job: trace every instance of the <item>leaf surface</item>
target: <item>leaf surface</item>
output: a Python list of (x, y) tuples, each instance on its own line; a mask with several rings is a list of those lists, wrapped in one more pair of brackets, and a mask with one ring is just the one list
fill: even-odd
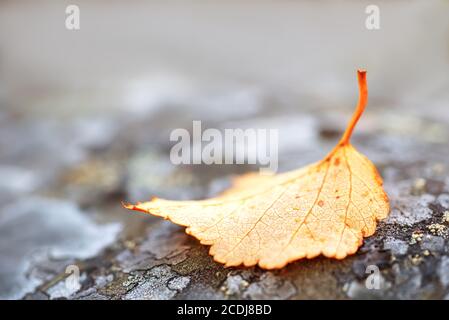
[(338, 144), (323, 160), (300, 169), (268, 177), (251, 173), (238, 177), (235, 181), (233, 187), (217, 197), (199, 201), (173, 201), (155, 198), (148, 202), (125, 205), (128, 209), (141, 211), (170, 220), (175, 223), (186, 227), (186, 233), (194, 236), (203, 244), (211, 246), (210, 253), (215, 260), (228, 266), (252, 266), (258, 264), (261, 268), (270, 269), (281, 268), (290, 262), (303, 258), (313, 258), (321, 254), (327, 257), (341, 259), (356, 252), (365, 237), (372, 235), (375, 231), (377, 220), (385, 218), (389, 212), (389, 201), (382, 187), (383, 182), (370, 160), (361, 154), (351, 145), (350, 140), (353, 130), (365, 108), (367, 100), (366, 71), (358, 71), (358, 78), (360, 94), (356, 110), (343, 136)]

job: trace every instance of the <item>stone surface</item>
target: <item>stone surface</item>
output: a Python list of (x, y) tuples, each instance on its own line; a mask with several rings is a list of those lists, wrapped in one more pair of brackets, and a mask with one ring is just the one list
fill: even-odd
[[(398, 29), (382, 28), (381, 45), (371, 39), (363, 28), (355, 27), (348, 38), (346, 27), (360, 24), (358, 1), (340, 3), (292, 2), (286, 6), (270, 2), (256, 6), (216, 3), (203, 10), (191, 10), (192, 3), (161, 4), (117, 5), (103, 11), (96, 1), (84, 1), (83, 8), (106, 24), (104, 28), (81, 34), (83, 41), (71, 41), (65, 28), (53, 28), (53, 14), (59, 7), (51, 2), (36, 14), (13, 1), (0, 1), (2, 53), (0, 100), (0, 298), (13, 299), (426, 299), (449, 299), (449, 137), (447, 36), (448, 18), (441, 1), (412, 2), (406, 11), (401, 1), (388, 4)], [(369, 105), (354, 133), (353, 144), (373, 161), (383, 177), (391, 203), (391, 216), (379, 223), (375, 234), (367, 239), (356, 254), (340, 261), (323, 258), (297, 261), (280, 270), (267, 271), (256, 268), (225, 268), (208, 256), (208, 248), (184, 233), (183, 228), (148, 215), (130, 212), (122, 208), (121, 201), (143, 201), (155, 196), (177, 199), (198, 199), (212, 196), (226, 189), (234, 175), (258, 169), (257, 165), (175, 165), (170, 162), (170, 133), (177, 128), (192, 129), (192, 120), (202, 120), (204, 128), (279, 128), (279, 172), (284, 172), (320, 159), (336, 144), (352, 112), (356, 94), (354, 63), (368, 64)], [(348, 22), (337, 27), (330, 19), (320, 19), (321, 28), (313, 27), (317, 19), (298, 19), (298, 15), (336, 15)], [(319, 36), (330, 41), (320, 41), (321, 50), (303, 43)], [(293, 30), (300, 42), (278, 36)], [(192, 34), (199, 34), (197, 46), (186, 45)], [(247, 28), (248, 14), (262, 17), (251, 22), (254, 28)], [(187, 9), (196, 19), (179, 19)], [(167, 21), (179, 21), (174, 28), (163, 28)], [(265, 49), (267, 38), (274, 42), (268, 53)], [(116, 24), (116, 15), (127, 23)], [(234, 45), (223, 47), (223, 39)], [(101, 45), (90, 45), (101, 38)], [(61, 44), (68, 49), (61, 55)], [(402, 59), (399, 65), (392, 55)]]
[[(416, 139), (414, 144), (404, 145), (398, 140), (391, 145), (394, 134), (381, 133), (383, 125), (379, 119), (377, 132), (354, 136), (354, 144), (374, 160), (385, 180), (385, 187), (390, 197), (392, 208), (390, 216), (379, 223), (376, 234), (367, 239), (356, 254), (341, 261), (320, 258), (295, 262), (280, 270), (266, 271), (256, 268), (224, 268), (208, 255), (208, 248), (184, 233), (183, 228), (150, 216), (130, 213), (121, 207), (120, 201), (127, 199), (138, 200), (157, 193), (172, 199), (200, 198), (214, 195), (226, 188), (232, 175), (254, 169), (248, 166), (223, 167), (213, 166), (174, 166), (169, 164), (168, 151), (159, 140), (155, 140), (157, 147), (143, 147), (138, 144), (143, 140), (125, 125), (116, 129), (120, 138), (112, 142), (105, 135), (92, 143), (108, 145), (101, 153), (89, 151), (89, 142), (77, 144), (85, 159), (60, 169), (54, 176), (40, 176), (27, 168), (26, 162), (20, 169), (6, 160), (2, 170), (17, 180), (11, 186), (3, 181), (2, 187), (8, 194), (1, 207), (0, 226), (7, 241), (2, 240), (2, 264), (20, 261), (20, 268), (3, 268), (1, 285), (4, 298), (49, 299), (303, 299), (325, 298), (346, 299), (401, 299), (444, 298), (448, 295), (448, 196), (449, 140), (432, 144)], [(335, 142), (335, 138), (317, 131), (311, 134), (319, 148), (308, 156), (317, 159)], [(299, 153), (309, 150), (306, 143), (297, 153), (287, 148), (280, 153), (280, 171), (291, 169)], [(308, 117), (314, 119), (308, 130), (322, 130), (328, 120), (312, 112)], [(80, 269), (74, 286), (68, 286), (73, 279), (65, 268), (75, 265)], [(398, 160), (389, 153), (396, 146), (411, 157)], [(11, 239), (20, 238), (21, 230), (28, 240), (13, 244)], [(367, 120), (373, 121), (373, 110), (367, 113)], [(3, 273), (14, 269), (14, 278)], [(421, 147), (430, 152), (414, 152)], [(281, 160), (289, 155), (295, 155), (287, 161)], [(246, 126), (251, 126), (251, 119), (246, 119)], [(127, 153), (122, 153), (125, 140)], [(38, 252), (48, 252), (40, 257)]]

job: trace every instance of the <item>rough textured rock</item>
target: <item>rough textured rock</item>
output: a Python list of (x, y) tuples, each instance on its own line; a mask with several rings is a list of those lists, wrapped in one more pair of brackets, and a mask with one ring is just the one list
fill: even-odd
[[(162, 150), (158, 156), (150, 155), (142, 161), (142, 151), (137, 142), (128, 157), (120, 158), (115, 152), (121, 153), (120, 147), (108, 149), (103, 156), (96, 155), (98, 164), (87, 169), (73, 168), (57, 182), (51, 194), (58, 197), (70, 194), (72, 200), (85, 208), (110, 214), (97, 221), (101, 224), (120, 221), (123, 230), (114, 242), (93, 250), (91, 254), (77, 257), (69, 254), (66, 258), (51, 256), (29, 265), (26, 274), (29, 279), (40, 279), (24, 298), (29, 299), (267, 299), (306, 299), (310, 298), (363, 299), (404, 299), (447, 298), (449, 291), (449, 239), (447, 230), (449, 226), (449, 178), (449, 148), (444, 148), (448, 142), (432, 144), (417, 139), (411, 144), (391, 141), (396, 136), (386, 134), (382, 135), (372, 133), (356, 135), (354, 143), (374, 160), (385, 179), (385, 187), (391, 199), (392, 209), (390, 216), (379, 223), (376, 234), (368, 239), (356, 254), (341, 261), (319, 258), (295, 262), (280, 270), (266, 271), (256, 268), (225, 268), (212, 260), (208, 253), (208, 248), (184, 233), (182, 228), (147, 215), (131, 214), (120, 207), (120, 200), (135, 197), (134, 193), (160, 191), (170, 198), (194, 198), (205, 197), (220, 191), (226, 187), (232, 174), (251, 169), (247, 167), (224, 168), (213, 166), (207, 166), (168, 168), (164, 161), (165, 154)], [(79, 286), (67, 286), (71, 273), (66, 273), (66, 266), (74, 265), (79, 268)], [(317, 134), (315, 143), (324, 149), (333, 142), (334, 136)], [(292, 167), (291, 160), (281, 162), (281, 170)], [(85, 192), (86, 186), (91, 186), (95, 197)], [(317, 115), (314, 121), (319, 124), (323, 120)], [(400, 157), (397, 153), (410, 155), (406, 158)], [(139, 172), (149, 176), (146, 181)], [(82, 166), (93, 164), (90, 160)], [(152, 170), (158, 174), (151, 176)], [(42, 203), (42, 198), (34, 203)]]

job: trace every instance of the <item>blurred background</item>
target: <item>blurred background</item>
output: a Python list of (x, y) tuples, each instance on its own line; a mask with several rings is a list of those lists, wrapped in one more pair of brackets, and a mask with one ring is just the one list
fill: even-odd
[[(176, 128), (192, 129), (192, 120), (201, 120), (206, 128), (279, 128), (279, 171), (292, 169), (319, 159), (336, 143), (352, 112), (357, 98), (356, 69), (368, 69), (369, 106), (357, 129), (353, 142), (379, 166), (394, 161), (407, 163), (431, 150), (437, 150), (434, 158), (449, 159), (449, 1), (221, 1), (16, 1), (0, 0), (0, 298), (20, 298), (50, 277), (52, 270), (73, 260), (90, 258), (120, 240), (132, 239), (141, 232), (143, 223), (151, 223), (153, 218), (130, 214), (121, 207), (120, 201), (146, 200), (153, 195), (175, 199), (198, 199), (216, 194), (227, 186), (232, 175), (258, 168), (254, 166), (173, 166), (169, 158), (169, 133)], [(65, 28), (66, 8), (71, 3), (80, 7), (80, 30), (72, 31)], [(367, 30), (365, 7), (374, 3), (380, 7), (380, 30)]]

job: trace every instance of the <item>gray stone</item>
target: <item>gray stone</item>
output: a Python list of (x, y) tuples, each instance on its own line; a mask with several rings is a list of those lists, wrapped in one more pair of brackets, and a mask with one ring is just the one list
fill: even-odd
[(429, 204), (435, 200), (434, 196), (427, 194), (418, 197), (414, 197), (409, 195), (400, 197), (392, 200), (391, 212), (386, 222), (390, 224), (397, 224), (407, 226), (411, 226), (415, 224), (430, 218), (432, 214), (432, 210), (429, 208)]
[(443, 193), (445, 194), (440, 194), (437, 198), (437, 203), (438, 203), (446, 209), (449, 209), (449, 194)]
[(172, 271), (169, 266), (158, 266), (150, 270), (143, 280), (139, 280), (136, 286), (127, 293), (124, 297), (125, 299), (136, 300), (163, 300), (172, 298), (180, 291), (187, 287), (190, 281), (189, 277), (178, 277), (176, 273)]
[(190, 278), (189, 277), (181, 276), (180, 277), (176, 277), (170, 280), (167, 285), (169, 289), (173, 290), (180, 291), (187, 287), (187, 286), (190, 282)]
[(449, 257), (445, 256), (446, 257), (443, 257), (439, 264), (438, 269), (438, 273), (441, 283), (447, 288), (449, 285)]
[[(31, 291), (45, 280), (38, 278), (31, 278), (27, 276), (35, 265), (42, 264), (49, 259), (61, 259), (69, 257), (81, 259), (86, 259), (96, 255), (104, 248), (113, 242), (121, 228), (120, 224), (114, 223), (102, 225), (96, 223), (84, 212), (79, 209), (74, 203), (53, 199), (37, 197), (28, 197), (4, 207), (0, 214), (0, 243), (9, 245), (0, 246), (0, 287), (4, 288), (0, 292), (0, 298), (20, 298), (26, 293)], [(61, 267), (66, 268), (62, 263)]]
[(388, 238), (384, 240), (384, 249), (391, 250), (391, 252), (395, 255), (404, 255), (407, 253), (408, 249), (408, 245), (405, 241), (391, 237), (386, 237)]
[(85, 274), (82, 274), (79, 280), (79, 283), (75, 283), (67, 281), (65, 279), (60, 281), (48, 289), (46, 292), (49, 295), (50, 299), (64, 298), (68, 298), (78, 292), (78, 291), (81, 287), (81, 282), (85, 280), (86, 276)]
[(443, 238), (441, 237), (434, 236), (430, 235), (425, 235), (422, 240), (421, 243), (421, 248), (424, 250), (428, 250), (432, 252), (441, 252), (444, 250), (445, 242)]
[(371, 288), (366, 285), (366, 282), (362, 282), (355, 280), (348, 284), (346, 288), (346, 293), (349, 298), (356, 299), (388, 299), (388, 291), (392, 285), (381, 275), (379, 275), (379, 288), (375, 287)]
[(283, 300), (288, 299), (294, 296), (297, 292), (296, 286), (288, 280), (281, 277), (277, 276), (270, 272), (267, 272), (262, 275), (258, 281), (251, 283), (245, 291), (243, 295), (244, 298), (256, 299), (278, 299)]

